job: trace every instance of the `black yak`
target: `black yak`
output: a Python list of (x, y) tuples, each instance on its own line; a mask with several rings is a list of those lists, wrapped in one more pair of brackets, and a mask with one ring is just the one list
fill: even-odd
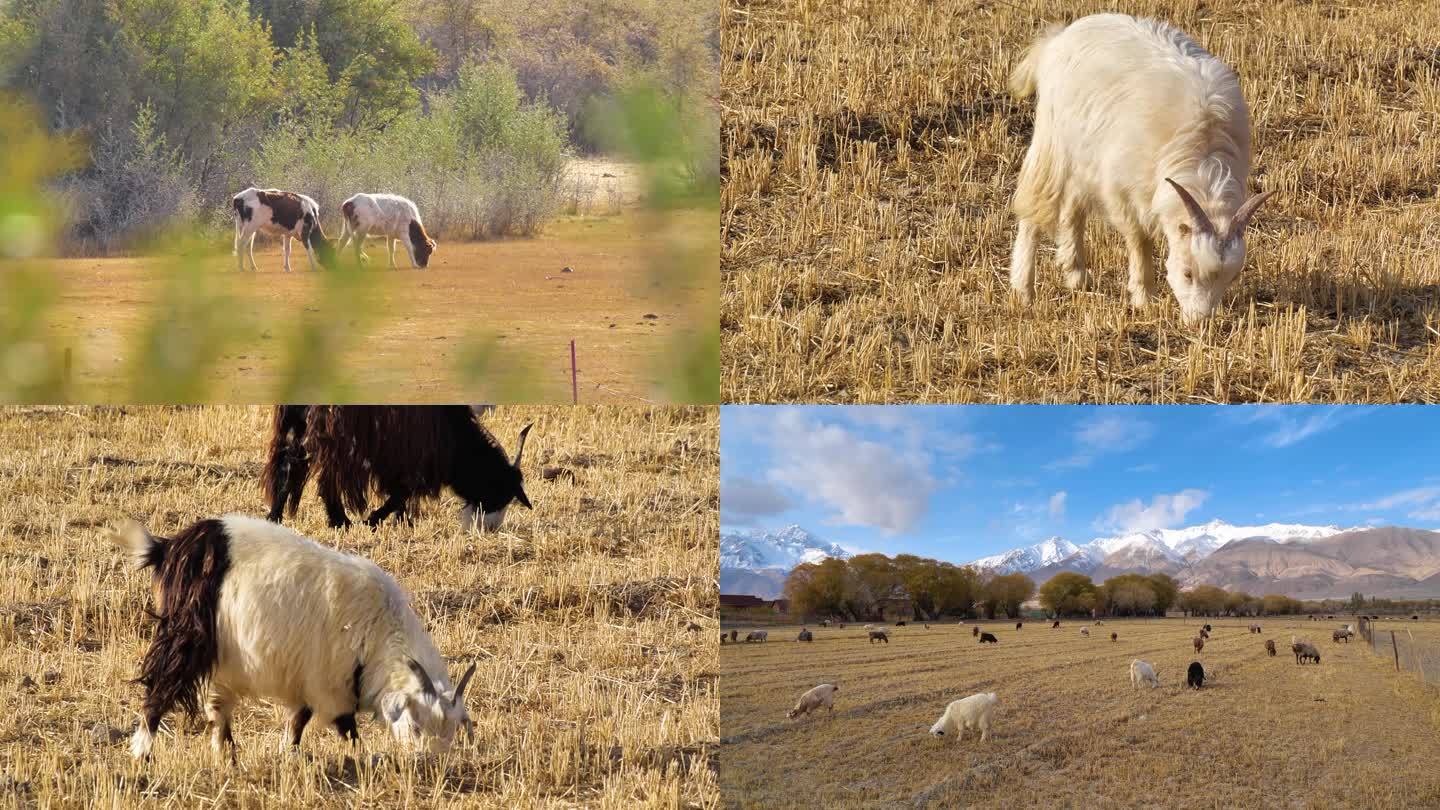
[(284, 406), (275, 407), (270, 450), (262, 480), (271, 500), (270, 521), (279, 522), (285, 509), (293, 516), (307, 481), (314, 476), (331, 527), (349, 527), (348, 509), (362, 514), (367, 507), (367, 494), (372, 487), (387, 500), (365, 519), (372, 528), (394, 513), (405, 517), (409, 500), (416, 497), (435, 497), (447, 485), (466, 503), (461, 511), (461, 525), (470, 529), (482, 514), (484, 529), (497, 530), (512, 500), (532, 509), (525, 492), (520, 464), (530, 424), (521, 429), (513, 463), (468, 406)]

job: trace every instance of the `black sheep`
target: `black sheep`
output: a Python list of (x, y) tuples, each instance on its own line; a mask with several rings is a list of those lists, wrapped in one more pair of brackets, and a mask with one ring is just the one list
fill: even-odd
[(888, 635), (883, 631), (873, 630), (869, 632), (869, 643), (873, 644), (877, 640), (888, 644)]
[(1205, 677), (1203, 668), (1199, 661), (1195, 661), (1190, 664), (1187, 670), (1187, 684), (1189, 688), (1200, 689), (1203, 685), (1204, 677)]
[(269, 457), (262, 477), (271, 498), (270, 520), (278, 522), (286, 509), (293, 516), (307, 481), (314, 476), (332, 528), (350, 526), (347, 509), (362, 513), (367, 507), (367, 493), (373, 488), (387, 499), (365, 519), (373, 527), (394, 513), (403, 516), (412, 497), (435, 497), (448, 485), (465, 503), (460, 519), (467, 528), (482, 514), (485, 529), (497, 529), (511, 501), (532, 508), (525, 492), (520, 464), (530, 424), (522, 428), (513, 463), (468, 406), (288, 406), (276, 406)]
[(980, 634), (980, 639), (979, 643), (998, 643), (997, 637), (987, 632)]

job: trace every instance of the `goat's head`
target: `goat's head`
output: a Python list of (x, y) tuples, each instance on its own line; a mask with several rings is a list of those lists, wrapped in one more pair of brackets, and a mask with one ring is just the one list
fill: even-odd
[(382, 700), (381, 711), (394, 736), (403, 743), (434, 753), (443, 753), (451, 747), (457, 730), (463, 727), (473, 736), (473, 724), (464, 705), (464, 693), (477, 665), (472, 663), (452, 692), (442, 691), (418, 662), (411, 658), (408, 663), (413, 676), (412, 683), (403, 690), (389, 693)]
[(1191, 194), (1180, 184), (1169, 178), (1165, 178), (1181, 199), (1188, 216), (1166, 230), (1169, 246), (1166, 267), (1167, 280), (1178, 301), (1184, 323), (1195, 325), (1211, 314), (1240, 273), (1246, 258), (1244, 230), (1258, 208), (1276, 192), (1272, 191), (1252, 196), (1239, 207), (1223, 228), (1218, 227)]
[(416, 266), (420, 268), (425, 268), (438, 243), (429, 236), (421, 224), (412, 219), (408, 227), (408, 233), (411, 250)]
[(533, 508), (524, 490), (524, 477), (521, 465), (526, 438), (533, 424), (528, 424), (522, 428), (513, 462), (503, 470), (497, 473), (499, 496), (494, 504), (467, 503), (460, 508), (460, 519), (462, 530), (468, 530), (476, 527), (477, 523), (486, 531), (497, 531), (502, 523), (507, 509), (512, 501), (517, 501), (529, 510)]

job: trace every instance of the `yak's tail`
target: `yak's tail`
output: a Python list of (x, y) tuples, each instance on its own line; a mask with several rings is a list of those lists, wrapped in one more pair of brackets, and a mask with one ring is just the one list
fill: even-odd
[(1018, 101), (1027, 98), (1035, 93), (1038, 81), (1038, 63), (1046, 45), (1065, 29), (1063, 24), (1052, 24), (1029, 46), (1010, 75), (1009, 84), (1011, 93)]
[(294, 516), (308, 478), (309, 470), (303, 444), (304, 440), (307, 405), (278, 405), (273, 410), (271, 438), (266, 464), (262, 473), (262, 489), (269, 494), (271, 507), (269, 518), (278, 522), (284, 512)]

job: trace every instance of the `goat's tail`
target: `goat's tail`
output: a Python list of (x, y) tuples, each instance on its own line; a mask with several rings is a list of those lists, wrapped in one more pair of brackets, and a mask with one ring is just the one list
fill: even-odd
[(1027, 98), (1035, 93), (1038, 81), (1038, 64), (1046, 45), (1065, 29), (1063, 24), (1052, 24), (1029, 46), (1010, 75), (1009, 84), (1011, 93), (1018, 101)]
[(198, 522), (173, 539), (155, 538), (133, 520), (112, 532), (112, 542), (128, 552), (139, 568), (152, 567), (156, 596), (156, 627), (152, 642), (142, 661), (139, 682), (146, 687), (145, 714), (156, 719), (177, 706), (193, 716), (199, 710), (201, 686), (217, 664), (219, 647), (217, 619), (220, 590), (230, 562), (229, 538), (221, 521), (212, 519)]

